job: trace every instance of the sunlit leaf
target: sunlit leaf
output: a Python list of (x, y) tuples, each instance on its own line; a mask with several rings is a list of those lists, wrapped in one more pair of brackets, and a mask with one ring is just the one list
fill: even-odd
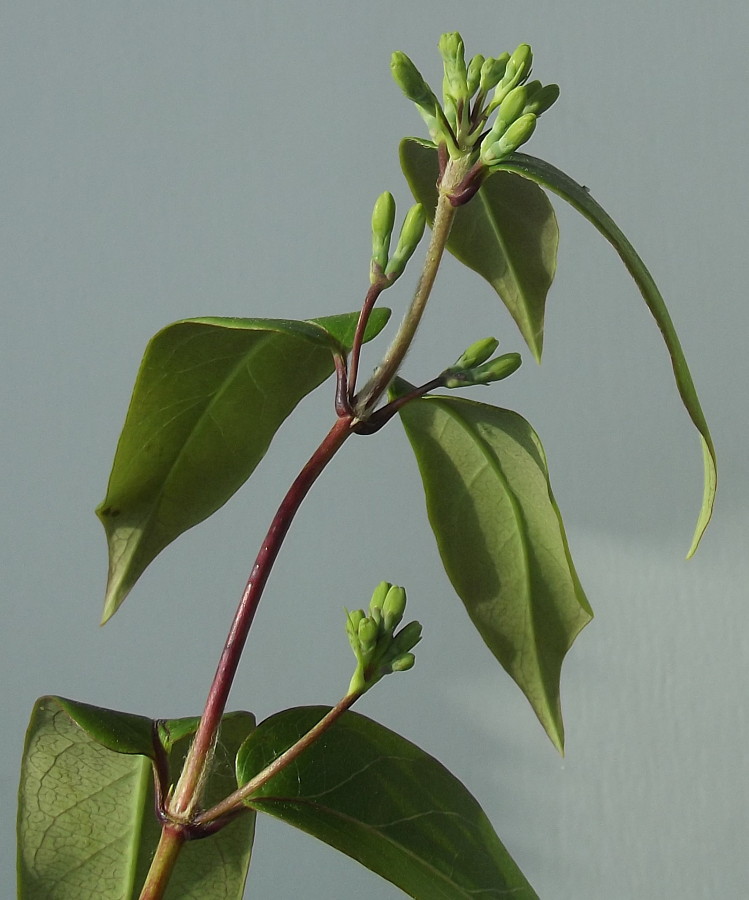
[(445, 570), (472, 620), (490, 650), (523, 691), (555, 746), (562, 752), (564, 737), (560, 700), (561, 663), (577, 635), (593, 615), (581, 587), (572, 562), (561, 518), (549, 484), (546, 460), (540, 441), (530, 425), (516, 413), (466, 399), (436, 396), (413, 401), (401, 409), (401, 418), (417, 459), (424, 486), (429, 519), (436, 538)]
[(534, 157), (517, 153), (501, 163), (502, 173), (517, 174), (558, 194), (590, 221), (613, 246), (637, 285), (662, 334), (671, 360), (677, 387), (685, 407), (700, 435), (703, 452), (704, 472), (704, 489), (701, 509), (688, 556), (695, 552), (712, 514), (717, 480), (716, 458), (712, 440), (680, 342), (662, 296), (648, 270), (630, 242), (607, 213), (591, 196), (590, 191), (550, 164)]
[[(112, 711), (54, 697), (43, 697), (37, 702), (32, 715), (23, 756), (18, 815), (18, 862), (19, 898), (33, 900), (136, 900), (161, 832), (154, 813), (153, 778), (150, 757), (155, 749), (147, 734), (155, 734), (154, 723), (143, 717)], [(185, 844), (166, 895), (167, 900), (238, 900), (242, 899), (254, 831), (254, 814), (236, 820), (214, 836)], [(223, 719), (212, 776), (208, 784), (208, 802), (214, 802), (237, 787), (232, 767), (237, 750), (254, 724), (249, 713), (232, 713)], [(189, 741), (183, 738), (169, 753), (170, 769), (175, 776)]]
[[(440, 763), (403, 737), (360, 715), (348, 711), (322, 737), (253, 795), (250, 805), (307, 832), (347, 854), (419, 900), (457, 900), (461, 898), (537, 897), (497, 836), (481, 807), (467, 789)], [(329, 709), (322, 707), (289, 709), (263, 722), (243, 745), (237, 759), (237, 781), (243, 785), (313, 726)]]
[[(175, 538), (219, 509), (251, 475), (281, 424), (304, 396), (329, 377), (333, 370), (333, 353), (351, 345), (358, 313), (304, 322), (281, 320), (203, 318), (177, 322), (157, 333), (146, 349), (115, 456), (105, 500), (96, 511), (106, 530), (109, 550), (109, 571), (103, 622), (114, 613), (150, 562)], [(390, 312), (382, 309), (373, 312), (366, 338), (371, 339), (384, 327)]]
[[(488, 179), (471, 201), (457, 210), (447, 246), (455, 257), (489, 281), (512, 315), (535, 358), (540, 361), (542, 351), (545, 301), (556, 270), (558, 230), (554, 211), (544, 192), (532, 183), (509, 172)], [(431, 224), (436, 206), (438, 168), (437, 151), (410, 137), (400, 144), (401, 164), (414, 196), (424, 206)]]

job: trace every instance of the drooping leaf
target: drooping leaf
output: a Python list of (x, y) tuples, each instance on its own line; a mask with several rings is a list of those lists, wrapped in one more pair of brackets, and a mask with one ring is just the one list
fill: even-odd
[[(150, 562), (175, 538), (219, 509), (248, 478), (264, 455), (277, 429), (304, 396), (330, 376), (334, 366), (332, 353), (351, 345), (358, 313), (304, 322), (281, 320), (203, 318), (176, 322), (155, 335), (146, 349), (115, 456), (105, 499), (96, 511), (106, 530), (109, 552), (109, 571), (103, 622), (115, 612)], [(390, 311), (375, 309), (366, 337), (371, 340), (385, 325)]]
[(138, 754), (153, 760), (157, 754), (156, 745), (159, 740), (154, 730), (154, 721), (146, 717), (99, 707), (60, 697), (50, 697), (41, 699), (57, 704), (67, 715), (97, 743), (117, 753), (126, 754)]
[[(419, 900), (457, 900), (461, 898), (537, 897), (508, 853), (475, 798), (444, 766), (409, 741), (366, 717), (348, 711), (316, 742), (254, 794), (248, 805), (305, 831), (345, 853)], [(286, 710), (261, 723), (240, 749), (237, 759), (237, 781), (245, 784), (321, 719), (328, 707), (308, 707)]]
[(688, 558), (695, 552), (712, 514), (717, 480), (716, 456), (712, 440), (680, 342), (662, 296), (650, 273), (630, 242), (607, 213), (592, 197), (589, 190), (547, 162), (525, 154), (517, 153), (500, 163), (502, 173), (517, 174), (558, 194), (593, 224), (612, 245), (636, 283), (663, 336), (671, 361), (678, 390), (687, 411), (701, 438), (704, 467), (704, 487), (702, 504)]
[[(471, 201), (457, 210), (447, 246), (455, 257), (489, 281), (510, 312), (535, 358), (540, 361), (542, 351), (545, 301), (556, 270), (558, 229), (554, 211), (543, 190), (509, 172), (488, 179)], [(423, 204), (431, 224), (437, 201), (438, 160), (436, 150), (415, 139), (402, 140), (400, 147), (401, 165), (415, 198)]]
[(563, 753), (564, 735), (559, 692), (562, 661), (578, 633), (593, 616), (576, 574), (558, 508), (552, 494), (543, 447), (530, 425), (517, 413), (465, 399), (435, 396), (413, 401), (401, 409), (401, 418), (417, 459), (425, 491), (428, 515), (447, 574), (486, 645), (523, 691), (555, 746)]
[[(22, 767), (18, 816), (18, 864), (19, 898), (33, 900), (136, 900), (159, 838), (160, 828), (154, 814), (152, 767), (148, 757), (155, 751), (146, 734), (156, 734), (152, 720), (52, 697), (42, 697), (35, 706), (26, 739)], [(243, 816), (212, 837), (184, 845), (166, 896), (168, 900), (241, 900), (252, 847), (255, 817)], [(232, 762), (255, 721), (249, 713), (232, 713), (223, 719), (213, 772), (208, 784), (208, 800), (214, 802), (236, 788)], [(188, 740), (184, 738), (169, 754), (170, 769), (176, 777), (179, 762), (186, 751)]]

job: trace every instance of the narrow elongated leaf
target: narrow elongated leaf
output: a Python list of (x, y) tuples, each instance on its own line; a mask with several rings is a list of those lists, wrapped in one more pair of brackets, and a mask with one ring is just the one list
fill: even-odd
[[(435, 759), (399, 735), (358, 714), (347, 712), (294, 762), (270, 780), (247, 803), (255, 809), (274, 816), (309, 833), (355, 859), (419, 900), (457, 900), (463, 898), (537, 897), (505, 848), (476, 800), (458, 780)], [(263, 722), (242, 746), (237, 759), (237, 781), (243, 785), (319, 721), (328, 710), (325, 706), (289, 709)]]
[[(109, 552), (109, 571), (103, 622), (115, 612), (150, 562), (175, 538), (219, 509), (248, 478), (264, 455), (277, 429), (304, 396), (330, 376), (334, 366), (332, 354), (351, 345), (358, 313), (304, 322), (281, 320), (203, 318), (177, 322), (157, 333), (146, 349), (115, 457), (105, 500), (96, 511), (106, 530)], [(385, 325), (390, 311), (375, 309), (366, 337), (371, 340)]]
[(436, 538), (445, 570), (472, 620), (490, 650), (523, 691), (555, 746), (562, 752), (564, 737), (559, 691), (562, 660), (579, 632), (593, 616), (573, 566), (559, 511), (551, 491), (544, 452), (532, 426), (514, 412), (460, 398), (432, 397), (409, 402), (401, 411), (401, 418), (417, 459), (424, 486), (429, 519)]
[[(154, 723), (142, 717), (97, 708), (56, 697), (44, 697), (37, 701), (31, 720), (23, 756), (18, 815), (18, 862), (19, 898), (32, 900), (136, 900), (159, 838), (160, 829), (154, 813), (153, 781), (150, 760), (154, 750), (143, 725), (149, 723), (148, 733), (155, 734)], [(241, 900), (249, 864), (254, 828), (254, 813), (240, 818), (211, 838), (185, 844), (166, 895), (167, 900)], [(249, 713), (233, 713), (223, 719), (213, 774), (207, 787), (212, 802), (236, 788), (232, 761), (255, 721)], [(176, 773), (189, 741), (181, 740), (169, 753), (171, 772)], [(112, 744), (124, 749), (113, 752)]]
[(663, 336), (671, 361), (678, 390), (687, 411), (701, 437), (704, 467), (704, 488), (702, 505), (688, 557), (695, 552), (712, 514), (717, 481), (716, 457), (712, 440), (680, 342), (662, 296), (650, 273), (630, 242), (607, 213), (592, 197), (588, 189), (579, 184), (563, 172), (546, 162), (518, 152), (500, 164), (502, 172), (518, 174), (558, 194), (593, 224), (612, 245), (637, 285)]
[[(556, 268), (558, 229), (554, 211), (543, 190), (508, 172), (489, 178), (470, 202), (457, 210), (447, 246), (455, 257), (489, 281), (510, 312), (535, 358), (540, 361), (542, 350), (545, 302)], [(431, 224), (436, 206), (438, 168), (437, 151), (415, 139), (404, 139), (400, 146), (401, 165), (415, 198), (424, 205)]]

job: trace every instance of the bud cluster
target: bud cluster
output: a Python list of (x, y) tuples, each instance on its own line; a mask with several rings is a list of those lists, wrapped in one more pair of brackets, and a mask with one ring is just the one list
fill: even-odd
[(444, 387), (452, 389), (476, 385), (486, 385), (503, 379), (514, 373), (522, 363), (519, 353), (507, 353), (493, 359), (489, 359), (500, 344), (494, 337), (479, 340), (466, 349), (453, 366), (442, 372)]
[(352, 648), (357, 660), (357, 666), (349, 686), (349, 693), (363, 693), (387, 673), (410, 670), (415, 660), (412, 650), (421, 638), (421, 624), (414, 621), (407, 624), (396, 633), (405, 611), (406, 601), (405, 589), (382, 581), (375, 590), (370, 601), (368, 614), (361, 610), (347, 611), (346, 631)]
[(375, 203), (372, 216), (372, 254), (370, 270), (370, 284), (380, 283), (385, 287), (390, 286), (403, 272), (407, 263), (415, 251), (424, 233), (426, 222), (425, 213), (422, 204), (416, 204), (410, 208), (403, 222), (394, 253), (390, 255), (391, 238), (395, 220), (396, 207), (394, 199), (389, 192), (383, 192)]
[[(394, 78), (405, 94), (415, 103), (427, 125), (434, 144), (445, 146), (452, 159), (473, 154), (479, 148), (481, 164), (490, 167), (515, 151), (529, 139), (535, 129), (537, 118), (553, 104), (560, 93), (556, 84), (542, 85), (540, 81), (528, 82), (532, 67), (533, 55), (529, 44), (520, 44), (512, 54), (505, 52), (495, 58), (476, 55), (466, 64), (463, 40), (457, 32), (442, 34), (439, 45), (444, 71), (442, 104), (408, 57), (400, 51), (393, 54), (391, 67)], [(497, 118), (487, 132), (488, 119), (496, 110)]]

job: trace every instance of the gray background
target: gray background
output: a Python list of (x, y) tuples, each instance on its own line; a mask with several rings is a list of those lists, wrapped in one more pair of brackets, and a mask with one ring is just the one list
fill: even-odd
[[(201, 314), (304, 317), (356, 309), (367, 286), (370, 204), (383, 189), (393, 190), (403, 212), (410, 201), (395, 155), (400, 136), (423, 133), (419, 117), (390, 80), (389, 53), (402, 48), (437, 85), (439, 33), (461, 29), (469, 53), (495, 54), (526, 40), (534, 47), (537, 78), (561, 83), (562, 96), (527, 148), (588, 185), (641, 251), (668, 300), (719, 450), (721, 485), (715, 519), (695, 560), (683, 562), (701, 497), (700, 443), (679, 403), (660, 336), (618, 259), (591, 227), (557, 204), (562, 235), (558, 276), (548, 303), (546, 357), (491, 390), (491, 400), (526, 414), (543, 438), (577, 566), (597, 616), (572, 650), (562, 677), (568, 756), (559, 759), (521, 696), (478, 640), (439, 567), (413, 462), (397, 425), (371, 439), (352, 440), (303, 507), (259, 613), (231, 703), (264, 716), (289, 705), (335, 702), (351, 675), (340, 607), (363, 604), (380, 578), (405, 584), (425, 633), (414, 672), (382, 684), (359, 708), (433, 752), (471, 788), (543, 898), (741, 898), (747, 894), (747, 552), (747, 330), (749, 325), (746, 172), (749, 11), (737, 2), (402, 2), (79, 2), (2, 4), (0, 68), (2, 197), (2, 654), (2, 896), (12, 895), (12, 816), (23, 733), (34, 698), (50, 692), (155, 716), (193, 715), (202, 703), (232, 611), (274, 505), (331, 420), (330, 393), (320, 390), (287, 423), (252, 480), (221, 512), (162, 553), (109, 626), (98, 629), (106, 565), (103, 533), (91, 510), (101, 500), (137, 365), (148, 337), (169, 321)], [(390, 885), (303, 834), (269, 820), (259, 826), (248, 895), (260, 898), (401, 896)], [(449, 259), (405, 374), (416, 381), (431, 377), (474, 339), (494, 332), (507, 350), (525, 348), (487, 284)], [(386, 297), (399, 317), (414, 278)]]

